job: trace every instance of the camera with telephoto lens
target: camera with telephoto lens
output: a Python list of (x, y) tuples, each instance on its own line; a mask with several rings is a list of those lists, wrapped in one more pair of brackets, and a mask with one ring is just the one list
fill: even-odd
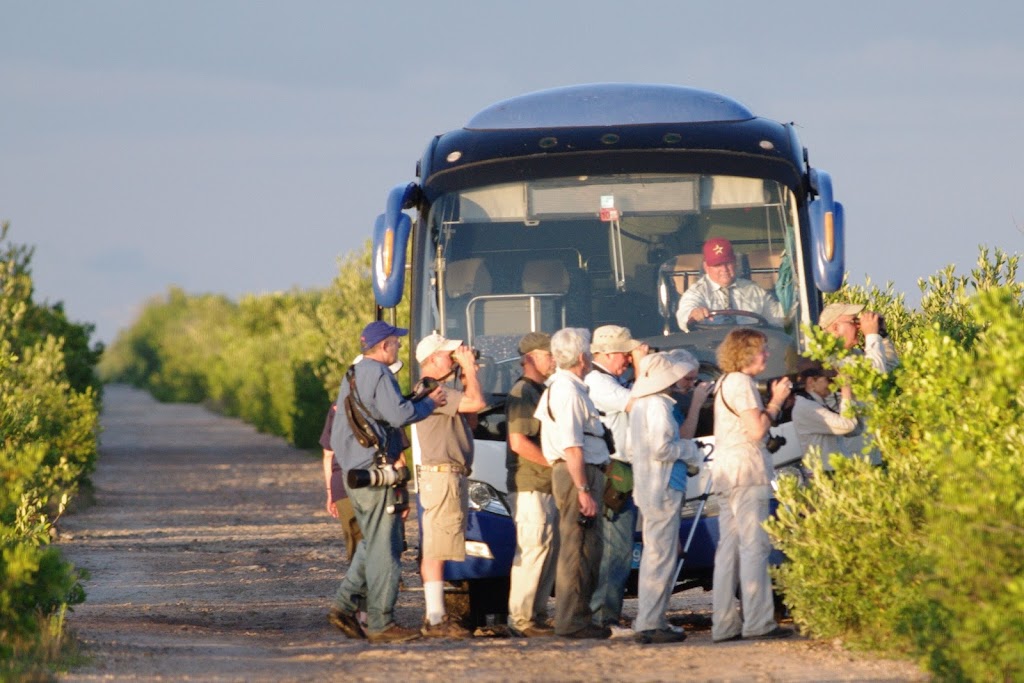
[(787, 442), (786, 437), (769, 432), (769, 435), (766, 444), (766, 448), (768, 452), (773, 454), (782, 448)]
[(410, 480), (410, 474), (408, 468), (403, 466), (399, 467), (389, 465), (379, 465), (369, 469), (353, 469), (348, 471), (346, 481), (349, 488), (378, 487), (400, 487)]

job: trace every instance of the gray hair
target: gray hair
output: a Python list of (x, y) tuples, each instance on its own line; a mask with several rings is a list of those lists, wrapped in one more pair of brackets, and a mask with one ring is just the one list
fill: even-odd
[(551, 335), (551, 353), (560, 369), (570, 369), (579, 365), (581, 354), (589, 352), (590, 348), (590, 331), (584, 328), (564, 328)]

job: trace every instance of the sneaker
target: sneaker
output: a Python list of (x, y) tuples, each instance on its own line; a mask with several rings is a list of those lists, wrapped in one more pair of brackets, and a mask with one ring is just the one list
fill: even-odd
[(607, 627), (601, 627), (593, 624), (589, 624), (583, 628), (574, 632), (566, 634), (560, 634), (561, 637), (573, 639), (606, 639), (611, 637), (611, 629)]
[(531, 624), (523, 628), (517, 628), (509, 625), (510, 631), (519, 637), (535, 638), (538, 637), (549, 637), (554, 635), (554, 630), (553, 628), (537, 624)]
[(792, 637), (795, 633), (794, 629), (778, 626), (773, 629), (766, 633), (754, 636), (747, 636), (743, 638), (747, 640), (766, 639), (778, 639)]
[(403, 627), (397, 624), (392, 624), (389, 628), (378, 632), (368, 632), (367, 637), (371, 644), (384, 643), (396, 643), (405, 642), (421, 638), (421, 633), (414, 629)]
[(665, 629), (646, 630), (636, 633), (634, 637), (634, 641), (640, 644), (653, 644), (674, 643), (683, 642), (686, 638), (686, 634), (669, 628)]
[(472, 636), (471, 632), (456, 622), (452, 621), (447, 613), (439, 624), (431, 624), (425, 620), (423, 626), (420, 630), (422, 636), (430, 638), (467, 638)]
[(366, 639), (367, 635), (356, 615), (346, 613), (337, 608), (332, 608), (327, 617), (329, 622), (340, 630), (348, 637), (354, 639)]

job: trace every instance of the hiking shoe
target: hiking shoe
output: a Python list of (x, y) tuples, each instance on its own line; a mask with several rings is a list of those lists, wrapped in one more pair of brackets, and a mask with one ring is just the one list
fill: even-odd
[(383, 631), (375, 632), (368, 632), (367, 637), (371, 644), (386, 643), (396, 643), (405, 642), (421, 638), (420, 632), (414, 629), (403, 627), (397, 624), (393, 624)]
[(472, 632), (459, 624), (451, 620), (449, 615), (446, 614), (438, 624), (431, 624), (425, 620), (423, 626), (420, 631), (423, 637), (434, 638), (467, 638), (472, 636)]
[(523, 628), (517, 628), (509, 625), (510, 631), (517, 636), (530, 638), (543, 637), (549, 637), (554, 635), (554, 630), (553, 628), (537, 624), (531, 624)]
[(752, 636), (746, 636), (743, 638), (747, 640), (766, 639), (778, 639), (792, 637), (795, 633), (794, 629), (778, 626), (768, 632), (763, 634)]
[(686, 634), (682, 632), (668, 628), (666, 629), (644, 630), (635, 634), (634, 641), (640, 644), (651, 644), (674, 643), (683, 642), (686, 638)]
[(594, 624), (589, 624), (585, 627), (577, 631), (566, 634), (559, 634), (561, 637), (573, 639), (606, 639), (612, 637), (611, 629), (607, 627), (601, 627)]
[(348, 637), (354, 639), (366, 639), (367, 635), (355, 614), (348, 614), (337, 608), (332, 608), (327, 617), (329, 622), (340, 630)]

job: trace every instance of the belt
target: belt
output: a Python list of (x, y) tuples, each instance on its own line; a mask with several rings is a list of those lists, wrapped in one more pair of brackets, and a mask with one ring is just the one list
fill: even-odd
[(468, 472), (468, 470), (465, 466), (457, 464), (442, 464), (440, 465), (420, 465), (418, 470), (429, 472), (444, 472), (460, 474), (464, 474)]

